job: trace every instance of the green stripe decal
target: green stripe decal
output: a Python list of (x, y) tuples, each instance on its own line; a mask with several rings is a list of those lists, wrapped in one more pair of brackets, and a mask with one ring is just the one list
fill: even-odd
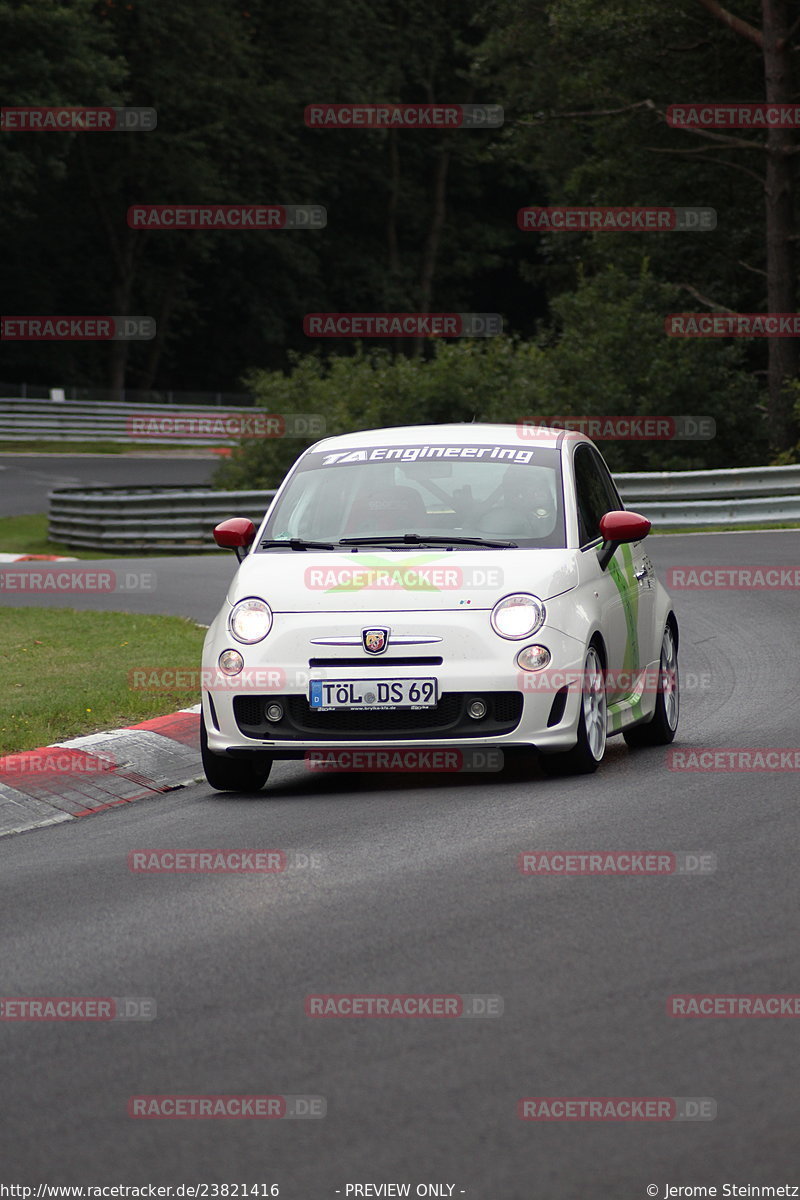
[[(639, 595), (638, 584), (635, 578), (632, 551), (629, 544), (623, 544), (620, 548), (623, 561), (622, 567), (618, 562), (616, 553), (609, 562), (608, 571), (617, 588), (624, 611), (626, 626), (626, 642), (622, 670), (636, 671), (640, 669), (640, 654), (638, 636), (638, 613)], [(638, 719), (643, 715), (641, 705), (641, 689), (639, 689), (631, 706), (631, 715)], [(612, 718), (612, 726), (615, 730), (620, 727), (622, 713), (613, 713)]]

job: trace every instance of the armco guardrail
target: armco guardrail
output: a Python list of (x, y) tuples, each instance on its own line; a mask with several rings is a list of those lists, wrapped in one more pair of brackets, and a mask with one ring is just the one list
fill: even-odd
[(780, 467), (765, 467), (722, 470), (625, 473), (616, 477), (619, 488), (627, 503), (637, 501), (674, 501), (685, 505), (686, 500), (738, 500), (750, 497), (800, 496), (800, 464)]
[(750, 524), (777, 525), (800, 521), (800, 465), (787, 466), (680, 472), (635, 473), (619, 474), (615, 478), (626, 506), (641, 511), (657, 526), (676, 528), (696, 528)]
[(638, 502), (625, 501), (627, 506), (641, 512), (651, 520), (656, 528), (688, 529), (695, 528), (699, 530), (720, 526), (735, 526), (749, 524), (777, 526), (788, 523), (800, 523), (800, 495), (775, 498), (755, 498), (736, 501)]
[[(152, 488), (98, 488), (77, 487), (56, 489), (50, 493), (49, 537), (72, 548), (106, 549), (111, 553), (128, 550), (201, 550), (214, 548), (212, 526), (231, 516), (248, 516), (258, 524), (275, 492), (266, 490), (215, 492), (206, 489)], [(749, 468), (726, 471), (620, 474), (615, 477), (625, 504), (649, 517), (655, 526), (678, 528), (800, 522), (800, 466), (765, 468)]]
[(48, 385), (17, 382), (0, 381), (0, 405), (5, 396), (28, 403), (47, 400), (93, 402), (100, 404), (153, 405), (162, 404), (186, 406), (254, 406), (255, 400), (253, 393), (212, 391), (188, 391), (173, 389), (154, 389), (144, 390), (128, 387), (118, 388), (66, 385)]
[(56, 440), (66, 442), (100, 441), (148, 446), (208, 446), (237, 444), (243, 437), (286, 436), (316, 439), (325, 434), (324, 418), (315, 414), (289, 414), (285, 418), (269, 414), (261, 407), (219, 407), (206, 405), (130, 404), (103, 404), (79, 401), (0, 399), (0, 441)]
[(212, 527), (231, 516), (248, 516), (258, 525), (275, 492), (262, 490), (229, 492), (165, 487), (145, 488), (68, 487), (53, 490), (49, 495), (49, 538), (75, 549), (104, 549), (112, 553), (131, 550), (158, 551), (215, 549)]

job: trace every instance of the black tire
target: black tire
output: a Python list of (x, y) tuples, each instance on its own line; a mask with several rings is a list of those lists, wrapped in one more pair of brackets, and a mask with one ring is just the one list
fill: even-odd
[(551, 776), (590, 774), (596, 771), (604, 756), (607, 736), (607, 706), (605, 673), (598, 648), (592, 643), (588, 649), (584, 665), (582, 698), (576, 746), (568, 751), (542, 755), (541, 764), (545, 773)]
[(657, 697), (653, 717), (647, 722), (623, 731), (623, 737), (629, 747), (634, 748), (669, 744), (674, 740), (678, 726), (680, 707), (680, 685), (677, 654), (677, 635), (672, 625), (669, 621), (665, 627), (662, 639)]
[(269, 755), (256, 752), (246, 758), (236, 758), (215, 754), (209, 750), (207, 733), (204, 719), (201, 714), (200, 742), (202, 763), (206, 778), (210, 786), (219, 791), (252, 792), (259, 791), (267, 781), (271, 770), (273, 760)]

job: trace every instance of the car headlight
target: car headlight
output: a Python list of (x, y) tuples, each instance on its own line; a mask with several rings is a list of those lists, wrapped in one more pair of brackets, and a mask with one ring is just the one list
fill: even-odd
[(272, 623), (272, 613), (269, 607), (263, 600), (256, 598), (248, 598), (240, 601), (233, 607), (228, 620), (229, 629), (232, 635), (237, 641), (247, 644), (254, 644), (264, 639), (270, 631)]
[(529, 637), (541, 627), (545, 619), (545, 606), (537, 597), (527, 594), (514, 594), (501, 599), (493, 608), (490, 619), (493, 630), (500, 636), (509, 640), (516, 640)]

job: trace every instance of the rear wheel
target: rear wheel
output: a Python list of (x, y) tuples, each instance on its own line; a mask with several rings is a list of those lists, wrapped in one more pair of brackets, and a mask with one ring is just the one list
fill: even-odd
[(268, 780), (273, 760), (269, 755), (256, 752), (243, 758), (234, 758), (216, 754), (209, 750), (207, 732), (204, 719), (201, 714), (200, 742), (202, 762), (206, 778), (211, 787), (221, 791), (252, 792), (260, 790)]
[(668, 744), (674, 740), (678, 724), (680, 705), (680, 695), (676, 637), (672, 625), (668, 622), (665, 627), (662, 639), (657, 696), (653, 717), (647, 722), (623, 731), (625, 742), (632, 748)]
[(590, 644), (584, 665), (582, 695), (578, 729), (578, 738), (575, 747), (568, 751), (542, 756), (542, 767), (548, 775), (590, 774), (596, 770), (603, 758), (605, 752), (607, 731), (607, 708), (606, 683), (598, 648)]

